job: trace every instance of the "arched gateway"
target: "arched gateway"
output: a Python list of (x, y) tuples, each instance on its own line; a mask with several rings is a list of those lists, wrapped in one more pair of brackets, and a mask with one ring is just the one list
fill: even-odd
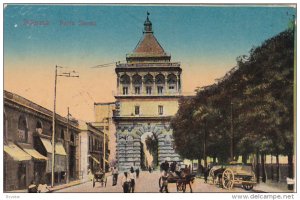
[(117, 152), (117, 157), (119, 157), (119, 166), (121, 170), (128, 169), (132, 166), (139, 167), (150, 165), (154, 166), (153, 165), (153, 157), (157, 157), (151, 154), (147, 149), (146, 151), (145, 141), (148, 135), (149, 136), (155, 135), (158, 141), (158, 146), (157, 153), (158, 163), (164, 162), (165, 160), (172, 161), (180, 161), (179, 155), (174, 152), (173, 145), (172, 131), (168, 125), (157, 123), (140, 123), (133, 125), (125, 124), (117, 126), (117, 135), (118, 141)]
[(178, 101), (181, 96), (181, 74), (182, 70), (179, 63), (175, 62), (171, 62), (171, 56), (165, 52), (155, 37), (152, 30), (152, 24), (149, 18), (149, 12), (144, 23), (144, 30), (142, 39), (139, 42), (134, 51), (126, 56), (126, 63), (117, 63), (115, 71), (117, 75), (116, 109), (114, 113), (114, 120), (116, 127), (117, 149), (117, 158), (120, 170), (129, 168), (132, 166), (141, 166), (151, 157), (144, 147), (146, 137), (154, 135), (158, 143), (157, 159), (160, 164), (166, 160), (173, 161), (179, 161), (179, 157), (173, 149), (172, 141), (173, 139), (170, 124), (171, 117), (175, 115), (178, 109)]

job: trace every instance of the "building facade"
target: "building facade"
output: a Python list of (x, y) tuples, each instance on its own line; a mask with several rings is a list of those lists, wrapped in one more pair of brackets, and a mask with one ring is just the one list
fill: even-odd
[(141, 167), (144, 165), (152, 165), (153, 160), (147, 158), (151, 156), (145, 147), (145, 141), (149, 136), (156, 139), (158, 147), (156, 165), (166, 160), (171, 161), (180, 161), (180, 156), (174, 151), (173, 144), (172, 130), (170, 126), (171, 117), (175, 115), (178, 109), (178, 101), (181, 96), (181, 76), (182, 70), (179, 62), (171, 62), (171, 56), (166, 53), (154, 36), (151, 22), (148, 15), (144, 25), (143, 36), (132, 53), (126, 55), (126, 63), (117, 63), (115, 70), (117, 77), (117, 88), (115, 113), (113, 118), (116, 126), (117, 154), (116, 155), (120, 169), (127, 169), (132, 166)]
[(111, 167), (115, 166), (116, 162), (116, 138), (115, 134), (116, 130), (115, 129), (115, 125), (112, 119), (113, 118), (113, 114), (115, 111), (115, 102), (109, 102), (107, 103), (94, 103), (95, 118), (95, 122), (91, 123), (94, 124), (92, 125), (98, 128), (102, 131), (103, 131), (106, 137), (106, 159), (108, 160), (109, 164)]
[(80, 121), (79, 123), (79, 127), (81, 131), (79, 135), (80, 160), (79, 168), (81, 173), (81, 178), (85, 180), (86, 180), (90, 177), (88, 177), (89, 169), (93, 174), (97, 171), (103, 166), (103, 143), (104, 133), (100, 130), (95, 127), (91, 124), (86, 122)]
[[(32, 180), (37, 183), (44, 182), (51, 185), (52, 141), (51, 143), (52, 129), (52, 116), (53, 112), (26, 99), (16, 94), (4, 90), (4, 116), (3, 118), (4, 124), (4, 191), (24, 189), (29, 185)], [(78, 136), (79, 131), (78, 124), (75, 120), (69, 120), (59, 115), (56, 115), (55, 168), (55, 184), (65, 183), (78, 178), (77, 174), (79, 161)]]

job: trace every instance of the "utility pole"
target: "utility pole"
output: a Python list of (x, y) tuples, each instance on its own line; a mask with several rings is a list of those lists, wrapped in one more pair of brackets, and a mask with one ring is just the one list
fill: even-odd
[(52, 128), (52, 155), (51, 172), (51, 187), (54, 187), (54, 168), (55, 164), (54, 166), (55, 156), (55, 121), (56, 105), (56, 93), (57, 77), (57, 70), (58, 66), (56, 66), (55, 71), (55, 77), (54, 94), (54, 106), (53, 111)]
[(207, 129), (206, 124), (206, 119), (204, 119), (205, 128), (204, 129), (204, 166), (206, 169), (207, 165), (207, 152), (206, 154), (207, 146), (207, 132), (206, 127)]
[(55, 167), (55, 134), (56, 128), (55, 124), (56, 110), (56, 96), (57, 78), (58, 76), (69, 77), (80, 77), (77, 75), (73, 75), (71, 74), (76, 73), (75, 71), (67, 72), (65, 72), (58, 74), (57, 71), (58, 68), (64, 68), (56, 65), (55, 70), (55, 76), (54, 93), (54, 103), (53, 114), (52, 121), (53, 119), (52, 126), (52, 155), (51, 172), (51, 187), (54, 187), (54, 183)]
[(105, 131), (103, 131), (104, 135), (103, 146), (103, 171), (106, 172), (105, 168), (106, 154), (106, 142)]
[[(70, 174), (69, 167), (69, 161), (70, 163), (69, 158), (70, 158), (68, 154), (67, 157), (67, 163), (66, 161), (67, 165), (67, 183), (69, 183)], [(67, 137), (69, 134), (69, 114), (70, 116), (69, 110), (69, 106), (67, 109)], [(68, 146), (69, 151), (67, 152), (70, 152), (70, 147)], [(69, 145), (69, 143), (66, 144)]]
[(232, 162), (234, 158), (234, 138), (233, 123), (233, 103), (231, 100), (231, 148), (230, 152), (231, 160)]

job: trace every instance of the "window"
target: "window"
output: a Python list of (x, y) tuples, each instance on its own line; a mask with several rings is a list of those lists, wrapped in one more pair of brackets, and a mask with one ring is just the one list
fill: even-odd
[(162, 94), (163, 92), (163, 86), (159, 86), (157, 87), (158, 93), (158, 94)]
[(127, 95), (128, 93), (128, 87), (123, 87), (123, 95)]
[(140, 107), (139, 106), (135, 106), (135, 115), (139, 115), (140, 113)]
[(70, 139), (72, 143), (73, 142), (74, 143), (75, 142), (75, 138), (74, 133), (71, 133)]
[(36, 132), (40, 134), (42, 133), (42, 125), (41, 121), (37, 121), (36, 128)]
[(107, 126), (106, 125), (105, 130), (109, 130), (109, 127)]
[(28, 139), (28, 131), (26, 118), (23, 115), (19, 117), (18, 128), (18, 141), (20, 142), (24, 142), (26, 143)]
[(89, 137), (89, 149), (88, 147), (89, 151), (92, 151), (92, 139), (90, 135)]
[(147, 94), (151, 94), (152, 88), (151, 86), (147, 86), (146, 88), (146, 92)]
[(173, 86), (169, 86), (170, 91), (171, 90), (174, 90), (176, 88)]
[(158, 107), (158, 113), (159, 115), (163, 115), (163, 107), (164, 106), (160, 105)]
[(63, 139), (64, 139), (64, 130), (62, 128), (61, 131), (60, 138)]
[(135, 87), (135, 94), (140, 94), (140, 87)]

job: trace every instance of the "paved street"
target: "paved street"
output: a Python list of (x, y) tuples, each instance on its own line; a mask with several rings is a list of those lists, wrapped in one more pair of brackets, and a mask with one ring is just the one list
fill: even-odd
[[(112, 176), (108, 176), (107, 182), (107, 186), (102, 188), (101, 184), (97, 182), (94, 188), (93, 189), (92, 182), (89, 182), (74, 186), (60, 190), (54, 192), (111, 192), (123, 192), (121, 185), (121, 181), (122, 174), (120, 174), (118, 180), (118, 182), (117, 186), (112, 186)], [(141, 172), (140, 175), (139, 179), (137, 179), (135, 190), (137, 192), (159, 192), (158, 179), (159, 181), (160, 172), (156, 171), (152, 173), (146, 172)], [(244, 189), (236, 187), (231, 190), (226, 190), (213, 185), (205, 184), (203, 180), (204, 179), (196, 179), (196, 180), (192, 185), (193, 192), (246, 192)], [(173, 184), (169, 184), (169, 192), (176, 192), (176, 188), (175, 183)], [(187, 187), (187, 191), (185, 192), (190, 192), (188, 185)]]

